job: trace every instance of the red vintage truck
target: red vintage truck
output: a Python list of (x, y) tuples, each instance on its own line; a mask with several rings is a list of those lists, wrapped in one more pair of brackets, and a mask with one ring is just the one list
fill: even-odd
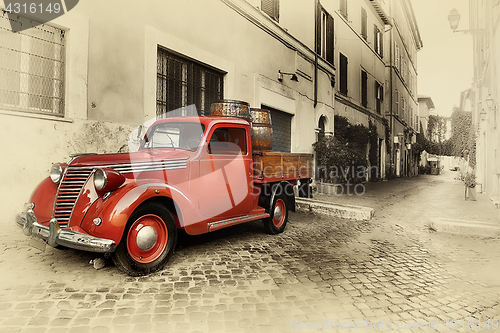
[(310, 196), (310, 184), (313, 168), (311, 154), (278, 153), (252, 150), (252, 123), (242, 118), (213, 116), (201, 117), (177, 117), (158, 120), (146, 131), (138, 152), (114, 154), (93, 154), (76, 157), (66, 164), (53, 164), (48, 178), (41, 182), (31, 195), (26, 211), (18, 216), (17, 221), (27, 235), (31, 235), (53, 247), (62, 246), (91, 252), (108, 253), (118, 268), (130, 275), (144, 275), (162, 269), (175, 249), (178, 229), (183, 229), (187, 234), (194, 235), (206, 233), (248, 221), (263, 220), (266, 231), (272, 234), (282, 233), (288, 221), (288, 212), (295, 209), (294, 185), (298, 185), (301, 196)]

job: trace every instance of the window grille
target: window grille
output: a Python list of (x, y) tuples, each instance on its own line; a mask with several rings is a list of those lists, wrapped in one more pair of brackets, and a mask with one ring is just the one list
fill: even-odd
[(223, 98), (223, 81), (224, 73), (220, 71), (168, 51), (162, 48), (158, 48), (157, 65), (157, 118), (171, 117), (188, 115), (185, 107), (189, 105), (195, 104), (199, 115), (204, 115), (208, 114), (211, 104), (215, 101)]
[(279, 22), (279, 0), (261, 0), (261, 7), (262, 11), (268, 15), (270, 17), (277, 22)]
[[(59, 116), (64, 116), (65, 49), (65, 31), (21, 16), (14, 17), (3, 14), (0, 18), (0, 107), (16, 110)], [(31, 27), (14, 33), (12, 29), (12, 24)]]

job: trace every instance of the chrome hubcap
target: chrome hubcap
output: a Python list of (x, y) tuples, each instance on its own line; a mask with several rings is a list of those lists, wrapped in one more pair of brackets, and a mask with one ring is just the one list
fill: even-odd
[(151, 249), (156, 244), (158, 237), (157, 233), (154, 227), (150, 226), (144, 226), (144, 227), (140, 229), (137, 233), (136, 241), (137, 245), (138, 248), (143, 251), (147, 251)]
[(280, 206), (278, 205), (277, 205), (274, 210), (274, 217), (276, 220), (280, 220), (282, 216), (282, 210)]

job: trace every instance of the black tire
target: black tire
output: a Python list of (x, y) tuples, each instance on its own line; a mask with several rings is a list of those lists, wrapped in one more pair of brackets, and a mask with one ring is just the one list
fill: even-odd
[(122, 238), (115, 251), (111, 256), (118, 269), (131, 276), (140, 276), (150, 274), (163, 268), (174, 251), (177, 240), (177, 229), (174, 218), (168, 209), (159, 203), (155, 202), (150, 202), (139, 206), (130, 217), (124, 230)]
[(282, 233), (284, 230), (288, 221), (289, 209), (288, 205), (288, 201), (284, 194), (277, 194), (274, 198), (269, 215), (270, 213), (270, 217), (263, 220), (265, 229), (267, 233), (271, 234), (275, 234)]

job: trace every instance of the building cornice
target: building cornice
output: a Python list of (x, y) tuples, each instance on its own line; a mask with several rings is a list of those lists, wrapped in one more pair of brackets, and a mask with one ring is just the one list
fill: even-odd
[(389, 18), (382, 7), (381, 6), (379, 2), (379, 0), (369, 0), (372, 6), (384, 23), (384, 24), (389, 25), (390, 25), (390, 21)]
[(335, 95), (335, 100), (352, 108), (363, 113), (364, 114), (377, 120), (385, 124), (387, 120), (381, 115), (374, 113), (367, 109), (353, 102), (347, 98), (343, 95), (337, 92)]

